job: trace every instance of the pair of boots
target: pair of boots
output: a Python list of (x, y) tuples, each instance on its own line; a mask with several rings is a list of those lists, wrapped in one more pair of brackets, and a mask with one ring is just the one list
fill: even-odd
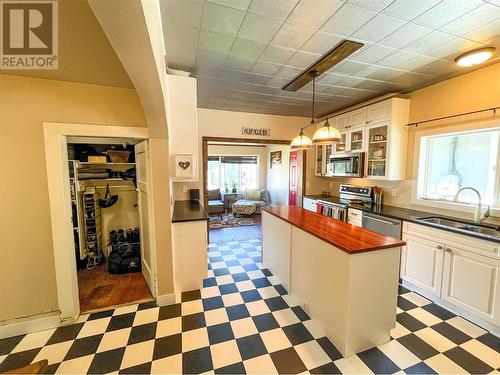
[(136, 243), (140, 242), (140, 232), (139, 227), (135, 227), (137, 228), (131, 229), (131, 228), (126, 230), (126, 232), (122, 229), (117, 230), (119, 231), (113, 230), (110, 233), (110, 244), (115, 245), (126, 242), (131, 243)]

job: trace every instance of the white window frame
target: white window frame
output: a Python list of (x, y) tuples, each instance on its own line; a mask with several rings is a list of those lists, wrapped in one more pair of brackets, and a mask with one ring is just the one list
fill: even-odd
[[(223, 164), (220, 162), (220, 158), (225, 156), (228, 157), (257, 157), (257, 162), (256, 185), (255, 189), (260, 189), (260, 175), (261, 169), (260, 171), (261, 166), (260, 155), (250, 154), (208, 154), (208, 156), (214, 156), (219, 158), (220, 167)], [(241, 183), (242, 183), (241, 179), (242, 177), (241, 172), (241, 168), (237, 187), (239, 192), (243, 191)], [(219, 167), (219, 180), (222, 185), (222, 181), (223, 183), (222, 176), (222, 169), (223, 168)], [(223, 191), (224, 187), (220, 185), (220, 190)], [(229, 190), (231, 190), (233, 186), (228, 186)]]
[[(477, 205), (460, 202), (456, 202), (428, 199), (419, 197), (419, 192), (423, 190), (423, 185), (425, 182), (425, 178), (421, 178), (420, 169), (421, 162), (425, 162), (423, 159), (427, 157), (427, 152), (421, 152), (421, 144), (422, 137), (450, 134), (494, 130), (500, 129), (500, 119), (489, 119), (491, 120), (471, 121), (432, 128), (417, 130), (415, 132), (413, 152), (413, 172), (411, 188), (411, 204), (440, 209), (472, 213), (476, 210)], [(494, 192), (494, 204), (490, 207), (492, 216), (500, 216), (500, 151), (499, 153), (497, 163)], [(486, 204), (482, 203), (483, 209), (486, 209)]]

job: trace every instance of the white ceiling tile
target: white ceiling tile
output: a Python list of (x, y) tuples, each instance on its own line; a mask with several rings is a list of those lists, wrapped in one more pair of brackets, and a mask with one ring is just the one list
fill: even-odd
[(241, 38), (236, 38), (230, 52), (231, 55), (234, 55), (248, 58), (257, 59), (260, 55), (266, 46), (265, 44), (256, 42), (249, 40)]
[(206, 50), (220, 53), (225, 54), (229, 53), (231, 47), (235, 38), (233, 36), (225, 34), (217, 33), (205, 30), (201, 30), (199, 40), (199, 48)]
[(490, 4), (485, 4), (473, 10), (441, 28), (442, 31), (460, 36), (476, 29), (500, 18), (500, 8)]
[(207, 67), (215, 66), (220, 65), (224, 63), (228, 55), (210, 51), (199, 49), (198, 48), (196, 58), (196, 64), (195, 73)]
[(349, 0), (349, 3), (353, 5), (359, 6), (365, 8), (378, 12), (382, 10), (391, 4), (394, 0)]
[(304, 69), (308, 67), (318, 60), (318, 59), (322, 56), (318, 54), (314, 54), (306, 52), (299, 51), (293, 55), (287, 62), (286, 64), (290, 66), (296, 67)]
[(304, 44), (301, 50), (304, 51), (323, 55), (342, 41), (344, 37), (324, 32), (318, 31)]
[(383, 81), (389, 81), (398, 76), (401, 75), (401, 71), (393, 69), (386, 69), (380, 68), (382, 69), (379, 69), (375, 72), (371, 74), (368, 78), (370, 78), (374, 80)]
[(378, 13), (369, 9), (358, 7), (347, 3), (339, 9), (325, 24), (321, 29), (323, 31), (342, 36), (349, 36), (361, 27)]
[(282, 21), (286, 19), (293, 9), (299, 0), (271, 0), (273, 1), (265, 0), (252, 0), (252, 1), (248, 10), (251, 13)]
[(407, 23), (389, 35), (378, 42), (383, 45), (395, 48), (401, 48), (409, 44), (414, 41), (419, 39), (432, 32), (432, 29), (422, 26), (410, 23)]
[[(218, 4), (227, 7), (243, 11), (246, 11), (251, 0), (207, 0), (210, 2)], [(182, 0), (185, 1), (187, 0)]]
[(288, 66), (283, 66), (276, 74), (278, 77), (291, 80), (301, 73), (302, 73), (302, 69)]
[(167, 63), (170, 68), (187, 70), (191, 71), (195, 65), (196, 52), (199, 34), (199, 29), (192, 28), (187, 26), (178, 26), (178, 28), (180, 35), (170, 38), (165, 38), (165, 49), (167, 57)]
[(320, 83), (326, 85), (336, 85), (337, 83), (341, 82), (346, 78), (344, 75), (340, 75), (332, 73), (325, 73), (318, 79), (318, 83)]
[(495, 37), (500, 35), (500, 22), (497, 20), (495, 20), (464, 35), (467, 38), (479, 42), (485, 42)]
[(435, 29), (439, 28), (446, 24), (478, 7), (483, 4), (482, 0), (444, 0), (427, 11), (412, 21), (412, 22)]
[(422, 67), (440, 60), (435, 58), (427, 56), (421, 55), (419, 55), (414, 58), (407, 61), (403, 63), (398, 68), (410, 71), (415, 71)]
[(165, 26), (176, 25), (181, 25), (200, 28), (201, 18), (203, 6), (203, 0), (193, 0), (189, 1), (181, 0), (160, 0), (160, 7), (163, 25)]
[(450, 41), (455, 38), (455, 36), (439, 31), (433, 31), (432, 33), (428, 34), (404, 47), (404, 49), (408, 51), (420, 53), (424, 53), (430, 50), (446, 43)]
[(273, 87), (278, 87), (280, 88), (287, 84), (289, 81), (290, 80), (278, 77), (275, 77), (271, 78), (265, 83)]
[(386, 8), (383, 11), (383, 13), (392, 16), (405, 20), (409, 21), (420, 15), (440, 2), (442, 0), (396, 0)]
[(369, 77), (370, 76), (379, 70), (380, 70), (381, 67), (377, 65), (368, 65), (366, 68), (356, 73), (356, 77), (361, 78)]
[(281, 65), (266, 62), (262, 61), (257, 61), (255, 65), (253, 67), (252, 71), (256, 73), (268, 75), (274, 75), (281, 67)]
[(230, 69), (238, 70), (243, 71), (250, 71), (252, 68), (256, 60), (254, 59), (245, 58), (243, 57), (230, 55), (225, 62), (224, 65)]
[(287, 20), (287, 22), (293, 24), (313, 29), (317, 29), (323, 25), (345, 2), (341, 0), (300, 0)]
[(206, 3), (204, 7), (202, 19), (202, 28), (206, 30), (222, 33), (234, 36), (236, 36), (244, 17), (245, 13), (241, 11), (224, 7), (210, 3)]
[(270, 43), (277, 46), (298, 49), (314, 34), (314, 31), (298, 26), (286, 23), (285, 23)]
[(349, 58), (352, 60), (365, 63), (373, 63), (395, 52), (396, 49), (380, 45), (372, 45), (367, 47), (363, 47), (361, 52), (355, 56)]
[(454, 59), (459, 53), (481, 47), (482, 45), (478, 43), (464, 38), (457, 37), (447, 43), (426, 52), (426, 55), (437, 58), (450, 58)]
[(343, 60), (345, 61), (335, 66), (331, 69), (332, 72), (344, 74), (349, 75), (354, 75), (358, 72), (366, 68), (367, 64), (355, 62), (356, 61), (347, 60)]
[(463, 68), (459, 66), (453, 61), (434, 60), (435, 61), (423, 66), (416, 69), (415, 73), (420, 73), (434, 76), (435, 77), (446, 75), (458, 70), (463, 69)]
[(415, 53), (402, 50), (398, 50), (392, 54), (376, 62), (377, 64), (385, 67), (396, 68), (397, 68), (402, 64), (410, 59), (414, 58), (418, 56), (419, 55)]
[(371, 42), (376, 42), (393, 32), (405, 24), (405, 21), (399, 19), (394, 17), (383, 15), (385, 14), (378, 14), (361, 28), (351, 35), (354, 37), (363, 40)]
[(247, 14), (245, 17), (240, 29), (238, 36), (239, 37), (267, 44), (274, 36), (280, 27), (282, 22), (251, 14)]
[(284, 64), (297, 50), (293, 49), (280, 47), (271, 45), (268, 45), (262, 54), (259, 59), (263, 61), (279, 64)]

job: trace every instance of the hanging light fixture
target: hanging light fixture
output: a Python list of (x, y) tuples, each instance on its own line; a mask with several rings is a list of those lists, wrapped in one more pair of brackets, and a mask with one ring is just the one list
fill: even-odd
[[(312, 143), (316, 145), (322, 145), (327, 144), (338, 143), (341, 139), (341, 135), (337, 128), (331, 126), (328, 121), (328, 117), (326, 117), (326, 120), (323, 126), (315, 131), (312, 139)], [(315, 80), (316, 74), (312, 79), (313, 85), (313, 105), (311, 125), (314, 124), (315, 95)]]
[(312, 141), (308, 136), (304, 135), (304, 128), (301, 128), (299, 135), (293, 138), (290, 147), (293, 150), (304, 150), (311, 149), (313, 148)]

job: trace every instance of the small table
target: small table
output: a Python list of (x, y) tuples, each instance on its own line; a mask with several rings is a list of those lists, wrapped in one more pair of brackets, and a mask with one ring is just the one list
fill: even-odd
[(229, 193), (221, 192), (222, 197), (224, 205), (224, 209), (228, 210), (227, 209), (231, 208), (234, 202), (237, 201), (240, 195), (239, 193)]

